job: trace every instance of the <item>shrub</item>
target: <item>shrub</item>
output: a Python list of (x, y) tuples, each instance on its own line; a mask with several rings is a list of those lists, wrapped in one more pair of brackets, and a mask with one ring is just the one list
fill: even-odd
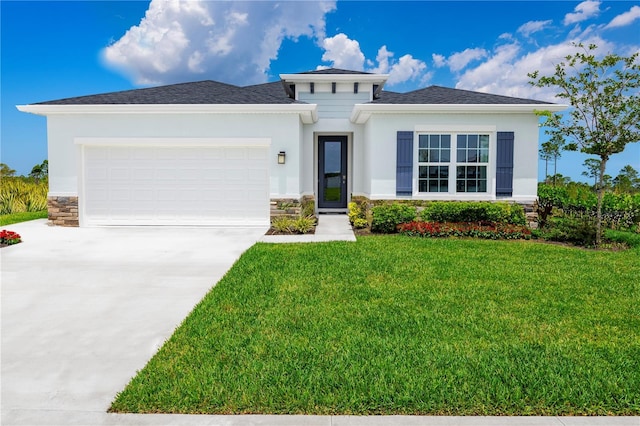
[(306, 217), (313, 216), (315, 213), (315, 203), (313, 199), (309, 199), (307, 198), (302, 200), (301, 207), (301, 216)]
[(529, 239), (531, 236), (531, 232), (526, 226), (500, 223), (468, 223), (434, 222), (412, 221), (414, 222), (405, 223), (398, 226), (398, 232), (402, 234), (410, 236), (429, 237), (468, 237), (488, 239)]
[(274, 231), (282, 233), (289, 233), (293, 231), (294, 218), (287, 216), (277, 216), (271, 219), (271, 226)]
[[(596, 216), (597, 202), (596, 194), (588, 187), (571, 182), (567, 187), (555, 187), (544, 184), (539, 184), (537, 205), (538, 221), (541, 228), (545, 227), (551, 215), (557, 212), (564, 216), (589, 220), (595, 220)], [(603, 227), (617, 229), (630, 229), (640, 222), (640, 194), (619, 194), (608, 192), (604, 194), (602, 211), (603, 219)]]
[(612, 242), (623, 243), (630, 247), (640, 247), (640, 234), (632, 232), (627, 231), (605, 230), (604, 237), (605, 235), (605, 239)]
[(301, 216), (293, 220), (292, 228), (293, 226), (293, 232), (297, 232), (303, 234), (309, 233), (314, 229), (316, 222), (315, 217), (311, 216)]
[(369, 223), (367, 219), (360, 218), (356, 218), (352, 223), (354, 227), (358, 229), (362, 229), (368, 227), (369, 225)]
[(521, 205), (502, 202), (495, 203), (489, 202), (432, 202), (421, 212), (421, 218), (426, 221), (441, 222), (481, 222), (486, 221), (491, 222), (524, 225), (526, 222), (524, 211)]
[(349, 211), (348, 216), (351, 223), (354, 227), (359, 229), (367, 227), (369, 225), (368, 221), (366, 217), (366, 206), (364, 203), (360, 203), (353, 201), (348, 204)]
[(276, 216), (271, 221), (271, 228), (276, 232), (285, 234), (296, 233), (305, 234), (311, 232), (314, 228), (316, 224), (316, 219), (312, 216), (301, 216), (297, 217), (287, 216)]
[(542, 231), (541, 236), (546, 240), (561, 242), (566, 242), (577, 245), (584, 246), (594, 246), (596, 237), (596, 227), (594, 222), (590, 219), (580, 218), (563, 217), (561, 218), (552, 218), (549, 222), (547, 227)]
[(373, 217), (372, 218), (371, 229), (373, 232), (386, 233), (393, 233), (397, 232), (397, 226), (400, 224), (413, 221), (416, 217), (417, 212), (415, 207), (396, 203), (394, 204), (374, 206), (372, 212)]
[(37, 183), (27, 179), (15, 177), (3, 177), (0, 181), (0, 215), (16, 213), (42, 211), (47, 209), (47, 201), (48, 183), (44, 181)]

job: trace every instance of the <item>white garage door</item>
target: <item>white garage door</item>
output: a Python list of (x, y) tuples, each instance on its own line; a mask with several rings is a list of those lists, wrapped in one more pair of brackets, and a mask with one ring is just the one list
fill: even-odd
[(264, 146), (241, 146), (187, 147), (85, 146), (83, 150), (83, 194), (81, 217), (84, 225), (169, 225), (266, 226), (269, 222), (269, 177), (267, 156), (268, 148)]

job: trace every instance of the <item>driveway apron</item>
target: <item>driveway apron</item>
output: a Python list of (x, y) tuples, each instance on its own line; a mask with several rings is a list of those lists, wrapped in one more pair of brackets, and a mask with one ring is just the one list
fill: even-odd
[(52, 424), (66, 418), (71, 425), (74, 412), (80, 423), (85, 415), (104, 413), (115, 396), (146, 363), (205, 294), (226, 272), (239, 256), (261, 237), (267, 229), (177, 228), (166, 227), (76, 228), (49, 227), (43, 219), (4, 227), (22, 235), (23, 243), (1, 249), (2, 366), (2, 424)]

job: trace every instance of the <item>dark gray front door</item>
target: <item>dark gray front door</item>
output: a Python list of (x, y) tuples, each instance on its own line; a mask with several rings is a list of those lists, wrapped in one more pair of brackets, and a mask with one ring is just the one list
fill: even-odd
[(319, 191), (318, 208), (347, 208), (347, 136), (319, 136), (318, 143), (319, 157), (319, 164), (318, 168), (319, 178)]

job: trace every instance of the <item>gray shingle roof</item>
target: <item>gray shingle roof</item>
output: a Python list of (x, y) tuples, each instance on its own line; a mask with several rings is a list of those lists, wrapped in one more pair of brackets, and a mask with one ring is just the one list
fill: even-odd
[[(175, 84), (163, 86), (76, 97), (38, 103), (35, 105), (93, 105), (116, 104), (281, 104), (304, 103), (290, 98), (285, 91), (281, 81), (242, 87), (209, 80), (203, 81)], [(547, 102), (448, 88), (437, 86), (432, 86), (405, 93), (382, 91), (379, 97), (371, 102), (375, 104), (548, 104)], [(304, 72), (299, 74), (371, 74), (362, 72), (337, 69), (336, 68)]]
[(431, 86), (426, 88), (405, 93), (401, 93), (382, 91), (378, 99), (376, 99), (371, 103), (394, 104), (549, 104), (548, 102), (498, 95), (477, 92), (459, 89), (455, 89), (438, 86)]
[(286, 92), (281, 81), (275, 81), (277, 82), (265, 83), (251, 86), (247, 86), (243, 89), (250, 91), (263, 95), (272, 97), (272, 98), (283, 101), (288, 101), (286, 102), (273, 102), (276, 103), (305, 103), (300, 101), (296, 101), (288, 97)]
[(284, 92), (281, 83), (277, 82), (280, 88), (281, 95), (275, 96), (276, 91), (272, 89), (268, 90), (246, 88), (208, 80), (197, 82), (184, 83), (148, 88), (138, 89), (94, 95), (69, 98), (39, 103), (37, 105), (66, 105), (99, 104), (286, 104), (295, 103), (295, 100), (288, 98)]

